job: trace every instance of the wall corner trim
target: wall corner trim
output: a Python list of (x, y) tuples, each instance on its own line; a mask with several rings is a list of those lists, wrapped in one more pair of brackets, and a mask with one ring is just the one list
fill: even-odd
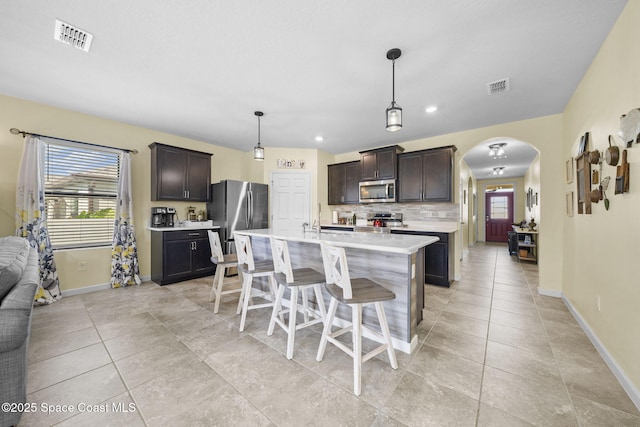
[(640, 392), (635, 386), (606, 349), (602, 343), (565, 295), (562, 295), (562, 300), (568, 308), (571, 313), (592, 343), (607, 365), (613, 373), (638, 410), (640, 410)]

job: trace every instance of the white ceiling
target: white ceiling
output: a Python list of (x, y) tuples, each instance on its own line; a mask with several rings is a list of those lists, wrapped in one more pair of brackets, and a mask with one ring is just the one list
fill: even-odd
[[(487, 179), (502, 178), (521, 177), (525, 175), (531, 163), (539, 152), (534, 147), (525, 142), (509, 138), (492, 138), (492, 139), (481, 142), (465, 154), (463, 159), (471, 170), (474, 172), (476, 179)], [(505, 155), (498, 157), (489, 155), (489, 146), (493, 144), (505, 144)], [(494, 167), (504, 167), (503, 171), (503, 175), (495, 176), (492, 173)]]
[[(3, 1), (0, 31), (0, 93), (241, 150), (248, 151), (257, 143), (257, 121), (253, 111), (263, 110), (261, 141), (267, 147), (317, 148), (336, 154), (372, 148), (464, 130), (562, 112), (569, 99), (621, 11), (627, 0), (457, 0), (408, 0), (397, 2), (374, 0), (185, 1), (127, 0), (98, 1), (62, 0)], [(385, 58), (388, 48), (400, 48), (403, 54), (396, 62), (396, 101), (404, 110), (403, 130), (393, 133), (385, 132), (384, 112), (391, 100), (391, 61)], [(94, 34), (90, 52), (86, 53), (53, 40), (55, 18)], [(509, 77), (512, 91), (489, 97), (486, 83)], [(439, 106), (437, 113), (427, 114), (423, 109), (432, 103)], [(325, 138), (320, 144), (313, 139), (319, 134)], [(46, 134), (47, 129), (26, 129)]]

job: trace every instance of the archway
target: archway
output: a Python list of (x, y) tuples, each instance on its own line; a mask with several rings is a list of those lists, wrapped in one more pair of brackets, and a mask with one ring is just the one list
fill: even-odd
[[(461, 162), (471, 175), (468, 179), (464, 177), (467, 182), (467, 193), (471, 194), (469, 188), (475, 184), (475, 191), (476, 197), (469, 201), (468, 227), (465, 231), (469, 236), (468, 240), (470, 244), (474, 241), (486, 241), (487, 211), (485, 194), (488, 190), (494, 192), (497, 188), (510, 186), (513, 190), (513, 211), (512, 222), (518, 222), (538, 213), (540, 208), (528, 205), (526, 197), (529, 187), (536, 195), (540, 189), (539, 174), (532, 171), (539, 171), (539, 167), (534, 167), (539, 160), (539, 151), (529, 143), (509, 137), (497, 137), (485, 140), (478, 143), (461, 157)], [(476, 222), (472, 225), (471, 219), (475, 216)], [(471, 233), (476, 233), (473, 239)], [(504, 241), (506, 246), (506, 235)]]

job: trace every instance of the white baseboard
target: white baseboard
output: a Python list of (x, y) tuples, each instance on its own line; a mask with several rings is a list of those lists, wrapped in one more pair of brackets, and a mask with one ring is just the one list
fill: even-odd
[(562, 294), (562, 299), (565, 304), (603, 359), (637, 408), (640, 410), (640, 392), (635, 386), (613, 358), (579, 313), (567, 298)]
[(545, 289), (538, 287), (538, 294), (545, 296), (560, 298), (563, 298), (563, 294), (561, 291), (551, 290)]
[[(91, 285), (85, 287), (66, 290), (62, 290), (63, 299), (65, 297), (71, 296), (93, 292), (112, 288), (110, 283), (104, 283), (102, 284)], [(151, 280), (151, 276), (141, 276), (140, 278), (142, 282), (145, 282)]]

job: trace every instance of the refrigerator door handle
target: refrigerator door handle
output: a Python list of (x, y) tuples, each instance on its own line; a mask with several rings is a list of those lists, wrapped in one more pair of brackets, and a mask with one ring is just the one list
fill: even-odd
[(245, 200), (246, 204), (244, 212), (245, 216), (245, 221), (247, 225), (248, 228), (250, 228), (249, 225), (250, 218), (249, 214), (250, 204), (250, 191), (247, 190)]

